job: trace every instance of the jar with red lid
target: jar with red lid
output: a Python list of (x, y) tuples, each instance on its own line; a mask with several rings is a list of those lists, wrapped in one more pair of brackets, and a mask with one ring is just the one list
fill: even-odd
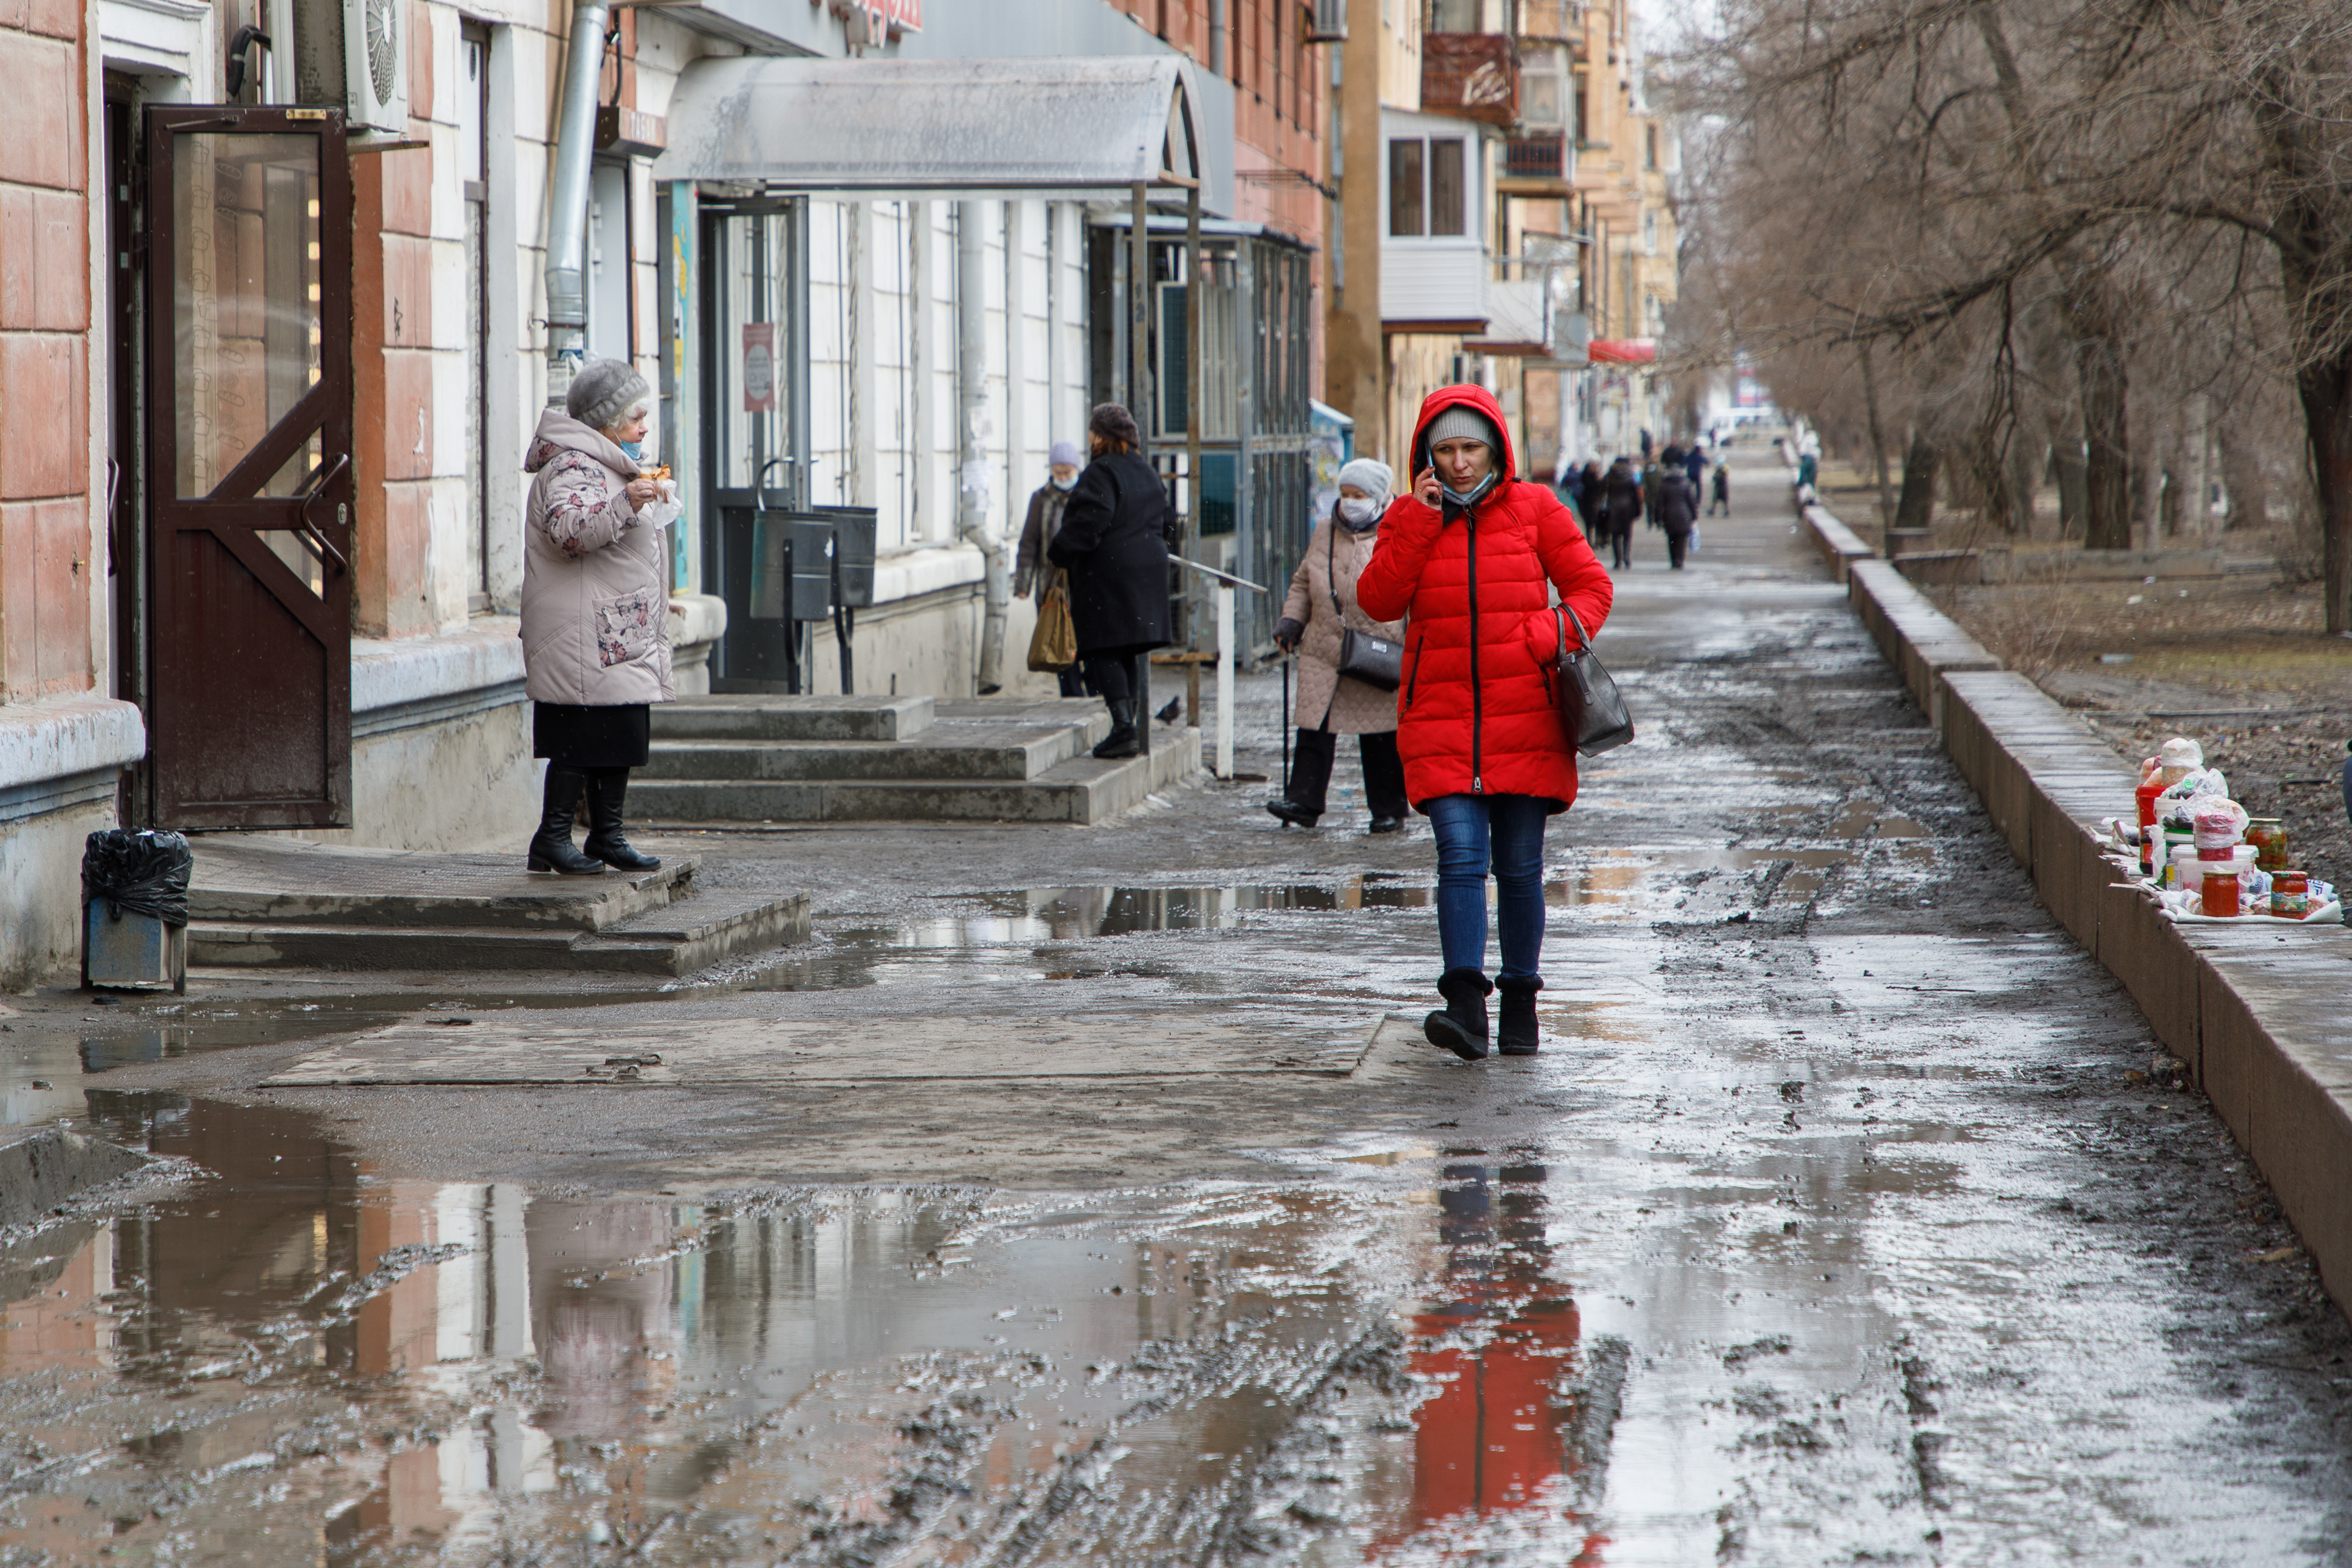
[(2216, 917), (2235, 917), (2241, 914), (2241, 884), (2238, 872), (2233, 867), (2228, 871), (2207, 873), (2203, 878), (2200, 893), (2200, 910), (2207, 915)]
[(2308, 877), (2306, 872), (2296, 870), (2280, 870), (2273, 873), (2270, 911), (2273, 915), (2284, 918), (2303, 919), (2309, 915)]

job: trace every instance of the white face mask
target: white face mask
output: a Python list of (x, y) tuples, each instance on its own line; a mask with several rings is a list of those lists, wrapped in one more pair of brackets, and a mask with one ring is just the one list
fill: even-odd
[(1374, 498), (1367, 497), (1341, 497), (1339, 502), (1339, 509), (1343, 520), (1360, 527), (1370, 523), (1379, 515), (1380, 507)]
[(1076, 476), (1073, 475), (1066, 478), (1056, 476), (1049, 476), (1049, 482), (1057, 491), (1067, 492), (1073, 489), (1076, 481)]

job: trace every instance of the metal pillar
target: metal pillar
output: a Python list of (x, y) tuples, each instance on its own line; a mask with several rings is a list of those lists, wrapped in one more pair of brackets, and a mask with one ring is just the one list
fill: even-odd
[(1215, 777), (1228, 780), (1233, 777), (1234, 745), (1234, 589), (1231, 584), (1220, 581), (1214, 587), (1217, 663), (1216, 673), (1217, 717)]

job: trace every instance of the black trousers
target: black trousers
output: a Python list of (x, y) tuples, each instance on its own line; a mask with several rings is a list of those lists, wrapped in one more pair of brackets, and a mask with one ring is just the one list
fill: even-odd
[(1671, 569), (1682, 570), (1690, 536), (1687, 531), (1680, 532), (1666, 530), (1666, 539)]
[(1620, 570), (1629, 568), (1631, 563), (1631, 543), (1633, 533), (1631, 523), (1622, 528), (1612, 527), (1609, 531), (1609, 539), (1612, 554), (1612, 567)]
[(1076, 664), (1057, 671), (1060, 695), (1066, 698), (1086, 696), (1089, 692), (1084, 674)]
[[(1395, 731), (1366, 733), (1359, 737), (1367, 805), (1372, 816), (1402, 819), (1411, 810)], [(1292, 802), (1318, 816), (1326, 809), (1328, 782), (1336, 758), (1338, 736), (1328, 729), (1299, 729), (1297, 733), (1292, 771), (1286, 796)]]
[(1149, 645), (1090, 650), (1082, 655), (1086, 681), (1108, 705), (1134, 700), (1144, 691), (1146, 669), (1143, 663), (1151, 649)]

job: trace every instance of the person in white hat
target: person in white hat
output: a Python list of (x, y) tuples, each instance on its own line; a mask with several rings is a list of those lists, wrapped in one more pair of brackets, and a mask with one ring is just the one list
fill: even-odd
[[(1084, 464), (1076, 443), (1063, 440), (1053, 443), (1049, 452), (1048, 481), (1031, 496), (1016, 555), (1013, 588), (1015, 597), (1027, 598), (1034, 588), (1042, 593), (1057, 570), (1045, 555), (1061, 525), (1064, 510)], [(1058, 671), (1060, 695), (1076, 698), (1088, 695), (1080, 666), (1073, 664)]]
[(1377, 459), (1359, 457), (1342, 465), (1335, 510), (1314, 528), (1289, 588), (1274, 636), (1278, 646), (1298, 655), (1298, 724), (1292, 771), (1282, 794), (1265, 808), (1285, 824), (1312, 828), (1325, 810), (1339, 735), (1357, 735), (1372, 833), (1397, 832), (1410, 809), (1397, 742), (1396, 691), (1341, 673), (1343, 641), (1348, 629), (1402, 646), (1402, 622), (1375, 621), (1355, 604), (1355, 581), (1372, 555), (1381, 517), (1392, 500), (1393, 472)]

